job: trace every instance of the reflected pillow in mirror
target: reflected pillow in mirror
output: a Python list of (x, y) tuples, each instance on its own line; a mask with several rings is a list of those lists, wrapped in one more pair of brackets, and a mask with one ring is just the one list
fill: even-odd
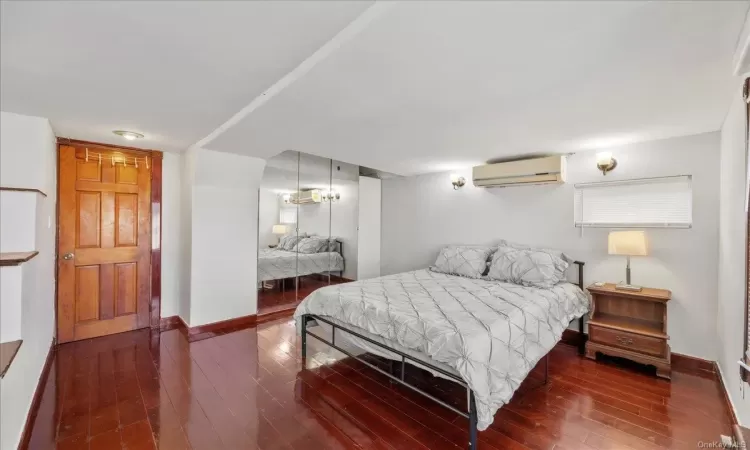
[(283, 250), (292, 251), (298, 242), (307, 236), (305, 234), (297, 235), (292, 234), (290, 235), (286, 235), (281, 238), (279, 243), (278, 248)]
[(324, 238), (316, 237), (307, 237), (299, 240), (296, 244), (292, 250), (299, 253), (304, 253), (309, 254), (314, 253), (318, 253), (324, 250), (328, 245), (328, 239)]

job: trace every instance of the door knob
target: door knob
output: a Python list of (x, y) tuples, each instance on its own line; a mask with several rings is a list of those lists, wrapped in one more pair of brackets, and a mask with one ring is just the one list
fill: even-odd
[(74, 254), (72, 253), (67, 253), (63, 255), (63, 259), (66, 260), (72, 260), (74, 258)]

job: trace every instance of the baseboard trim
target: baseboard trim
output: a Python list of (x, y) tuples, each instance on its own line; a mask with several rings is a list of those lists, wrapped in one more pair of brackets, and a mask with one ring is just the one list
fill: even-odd
[(189, 327), (180, 316), (171, 316), (160, 318), (160, 331), (164, 332), (172, 330), (179, 330), (186, 337), (189, 342), (193, 342), (248, 328), (255, 326), (257, 322), (257, 315), (249, 315), (192, 327)]
[(737, 446), (734, 448), (741, 449), (745, 449), (750, 448), (747, 443), (750, 442), (750, 429), (745, 428), (737, 424), (735, 424), (733, 428), (734, 439)]
[(355, 280), (347, 278), (340, 276), (334, 275), (330, 275), (330, 279), (332, 280), (336, 280), (342, 283), (352, 282), (355, 281)]
[(159, 330), (162, 332), (168, 331), (176, 329), (187, 329), (188, 327), (180, 316), (175, 315), (175, 316), (162, 317), (160, 320), (160, 325)]
[(56, 338), (53, 337), (36, 389), (32, 398), (32, 402), (29, 409), (19, 444), (18, 449), (27, 449), (30, 443), (31, 434), (40, 406), (42, 394), (49, 375), (56, 350)]
[(257, 320), (257, 315), (253, 314), (254, 315), (249, 315), (225, 320), (206, 324), (188, 328), (189, 334), (193, 335), (197, 334), (206, 333), (225, 332), (227, 329), (232, 328), (250, 326), (254, 325)]
[(275, 311), (257, 315), (257, 323), (260, 324), (283, 318), (292, 317), (297, 308), (297, 304), (295, 304), (288, 308), (282, 309)]
[[(724, 377), (718, 362), (713, 362), (712, 364), (722, 392), (724, 397), (725, 406), (729, 412), (732, 422), (735, 426), (739, 426), (739, 424), (735, 409), (730, 397)], [(739, 447), (742, 448), (748, 448), (746, 447)]]
[(717, 373), (715, 362), (692, 356), (678, 353), (671, 353), (671, 361), (672, 369), (682, 372), (695, 375), (711, 375)]

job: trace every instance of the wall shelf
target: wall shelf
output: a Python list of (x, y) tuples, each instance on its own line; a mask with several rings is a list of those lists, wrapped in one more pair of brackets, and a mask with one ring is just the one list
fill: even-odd
[(31, 251), (27, 252), (6, 252), (0, 253), (0, 266), (16, 266), (28, 261), (37, 255), (39, 251)]
[(26, 192), (32, 192), (37, 193), (47, 198), (47, 194), (42, 191), (38, 189), (31, 188), (11, 187), (4, 187), (0, 186), (0, 191), (5, 191)]
[(13, 341), (2, 343), (0, 343), (0, 378), (4, 377), (7, 371), (15, 357), (22, 343), (22, 340)]

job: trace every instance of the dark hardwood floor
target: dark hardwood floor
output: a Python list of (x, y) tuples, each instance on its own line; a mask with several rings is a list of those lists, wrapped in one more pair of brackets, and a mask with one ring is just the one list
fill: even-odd
[[(294, 325), (288, 318), (189, 344), (177, 329), (159, 334), (144, 330), (58, 346), (34, 424), (29, 448), (36, 449), (282, 449), (454, 449), (467, 447), (466, 420), (406, 389), (389, 383), (384, 376), (311, 340), (306, 371), (302, 367)], [(717, 380), (676, 372), (671, 383), (637, 371), (580, 357), (574, 348), (560, 343), (550, 355), (550, 383), (543, 384), (539, 365), (508, 404), (497, 413), (494, 425), (479, 435), (481, 449), (678, 449), (699, 448), (699, 441), (710, 442), (732, 431)], [(431, 392), (463, 408), (466, 393), (455, 384), (410, 368), (405, 375)], [(384, 362), (372, 356), (368, 359), (387, 368)]]
[[(310, 275), (300, 277), (299, 288), (295, 290), (294, 279), (280, 280), (275, 280), (266, 283), (273, 284), (273, 287), (263, 289), (258, 291), (258, 316), (277, 314), (283, 311), (292, 310), (307, 296), (315, 290), (321, 287), (338, 284), (346, 282), (337, 277), (332, 277), (329, 281), (327, 276)], [(283, 285), (283, 290), (278, 287)]]

